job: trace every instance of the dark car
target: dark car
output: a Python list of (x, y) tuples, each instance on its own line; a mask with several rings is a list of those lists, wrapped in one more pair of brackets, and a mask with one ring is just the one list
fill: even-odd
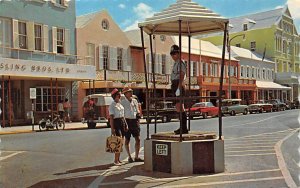
[(187, 113), (190, 110), (190, 118), (193, 119), (193, 117), (197, 117), (201, 116), (205, 119), (209, 116), (216, 117), (214, 116), (218, 116), (219, 110), (219, 108), (215, 106), (210, 102), (198, 102), (200, 103), (196, 103), (189, 109), (186, 109)]
[(147, 114), (145, 110), (143, 113), (144, 115), (144, 119), (145, 117), (149, 123), (153, 120), (155, 120), (155, 114), (157, 120), (161, 120), (163, 123), (172, 121), (170, 120), (173, 119), (178, 119), (178, 114), (174, 105), (173, 106), (173, 102), (167, 101), (163, 101), (165, 102), (157, 102), (156, 105), (156, 109), (154, 105), (151, 105), (149, 109), (149, 117), (147, 119)]
[(286, 104), (282, 102), (278, 99), (273, 99), (266, 101), (274, 106), (273, 107), (272, 110), (275, 111), (284, 111), (286, 108)]

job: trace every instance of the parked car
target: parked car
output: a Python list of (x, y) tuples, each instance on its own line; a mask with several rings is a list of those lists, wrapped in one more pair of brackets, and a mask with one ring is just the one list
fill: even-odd
[(187, 113), (190, 110), (190, 118), (193, 119), (193, 117), (198, 117), (202, 116), (204, 120), (205, 119), (209, 116), (215, 117), (213, 116), (218, 116), (219, 110), (219, 108), (215, 106), (210, 102), (198, 102), (200, 103), (196, 103), (189, 109), (186, 109)]
[(278, 99), (273, 99), (266, 101), (274, 106), (273, 107), (272, 110), (275, 111), (284, 111), (286, 108), (286, 104), (282, 102)]
[(252, 104), (248, 105), (248, 109), (251, 114), (255, 112), (256, 113), (271, 112), (272, 112), (273, 105), (266, 102), (262, 100), (258, 101), (254, 104)]
[[(161, 102), (157, 102), (156, 105), (156, 109), (154, 105), (151, 105), (149, 109), (149, 116), (147, 120), (149, 123), (153, 120), (155, 120), (155, 114), (157, 120), (161, 120), (163, 123), (172, 121), (170, 120), (173, 119), (178, 119), (178, 114), (174, 105), (173, 106), (173, 102), (168, 101), (165, 101)], [(145, 118), (147, 118), (146, 111), (143, 112)]]
[(245, 115), (247, 115), (249, 111), (247, 105), (241, 105), (241, 99), (223, 99), (222, 101), (222, 105), (221, 110), (222, 108), (222, 113), (223, 115), (228, 114), (232, 115), (230, 116), (235, 116), (236, 114), (243, 113)]

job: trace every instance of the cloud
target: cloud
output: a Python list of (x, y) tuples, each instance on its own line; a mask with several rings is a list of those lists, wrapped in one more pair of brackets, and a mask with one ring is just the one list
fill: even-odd
[(121, 3), (121, 4), (118, 5), (119, 8), (124, 9), (126, 8), (126, 5)]
[(138, 29), (138, 23), (143, 21), (147, 18), (153, 16), (153, 15), (155, 12), (152, 7), (144, 3), (139, 3), (137, 6), (133, 7), (133, 11), (135, 14), (135, 16), (136, 20), (132, 21), (132, 24), (128, 26), (124, 29), (126, 31), (136, 29)]
[(275, 7), (275, 9), (283, 8), (284, 6), (285, 5), (282, 5)]
[(300, 19), (300, 10), (299, 12), (300, 8), (300, 0), (288, 0), (287, 3), (288, 6), (293, 18), (296, 19)]

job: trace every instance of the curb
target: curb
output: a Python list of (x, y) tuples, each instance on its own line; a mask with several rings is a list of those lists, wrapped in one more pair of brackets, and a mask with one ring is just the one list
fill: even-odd
[[(0, 135), (5, 135), (20, 134), (27, 133), (42, 132), (47, 132), (45, 131), (41, 131), (38, 129), (34, 130), (22, 130), (12, 131), (8, 131), (0, 132)], [(66, 128), (63, 130), (62, 131), (80, 130), (90, 130), (92, 129), (88, 129), (87, 126), (84, 126), (82, 127)], [(99, 126), (94, 129), (99, 129), (108, 128), (107, 126)], [(56, 131), (56, 129), (53, 130)]]
[(297, 186), (290, 173), (285, 162), (281, 149), (281, 146), (284, 141), (285, 141), (294, 134), (300, 130), (300, 128), (298, 128), (292, 132), (287, 136), (283, 139), (276, 143), (275, 147), (275, 151), (277, 158), (279, 167), (281, 171), (287, 185), (291, 188), (297, 188)]

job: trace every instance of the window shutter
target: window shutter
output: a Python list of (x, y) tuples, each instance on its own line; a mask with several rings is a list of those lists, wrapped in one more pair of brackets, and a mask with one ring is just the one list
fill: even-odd
[(65, 51), (64, 49), (65, 54), (69, 55), (70, 53), (70, 30), (69, 29), (65, 29), (64, 32), (64, 38), (65, 36), (64, 41), (64, 45)]
[(49, 37), (48, 34), (49, 36), (48, 31), (48, 25), (43, 25), (43, 29), (42, 33), (43, 37), (42, 35), (43, 39), (43, 51), (48, 52), (49, 50), (49, 43), (48, 39), (49, 41)]
[(117, 48), (111, 47), (109, 49), (109, 57), (110, 59), (109, 64), (108, 66), (110, 70), (118, 70), (117, 67)]
[(158, 60), (159, 64), (159, 74), (162, 74), (162, 54), (159, 54), (159, 62)]
[(19, 37), (18, 24), (18, 20), (13, 19), (13, 48), (19, 48)]
[(155, 54), (155, 73), (159, 73), (159, 54)]
[(53, 53), (57, 53), (57, 28), (56, 27), (52, 27), (52, 51)]
[[(190, 62), (190, 71), (191, 72), (186, 74), (189, 75), (190, 74), (191, 76), (195, 76), (193, 73), (194, 67), (193, 66), (195, 62), (191, 61)], [(187, 72), (189, 68), (188, 67), (189, 67), (188, 63), (189, 64), (187, 60), (187, 70)]]
[(148, 70), (147, 68), (147, 73), (152, 73), (152, 69), (151, 58), (151, 54), (149, 54), (151, 53), (147, 54), (148, 59), (147, 57), (148, 61), (148, 68), (147, 66)]
[(122, 69), (125, 71), (130, 71), (131, 68), (129, 64), (129, 60), (128, 56), (129, 58), (128, 50), (126, 49), (122, 49), (122, 57), (123, 63), (122, 67), (123, 65)]
[(172, 69), (171, 64), (171, 59), (169, 55), (166, 55), (166, 74), (171, 74), (171, 67)]
[(33, 51), (35, 48), (35, 39), (34, 26), (34, 22), (26, 22), (26, 30), (28, 41), (28, 50), (29, 50)]
[(194, 76), (199, 76), (199, 70), (200, 66), (199, 68), (200, 63), (199, 62), (195, 62), (196, 64), (196, 75)]
[(99, 70), (103, 70), (103, 50), (101, 45), (99, 45)]

